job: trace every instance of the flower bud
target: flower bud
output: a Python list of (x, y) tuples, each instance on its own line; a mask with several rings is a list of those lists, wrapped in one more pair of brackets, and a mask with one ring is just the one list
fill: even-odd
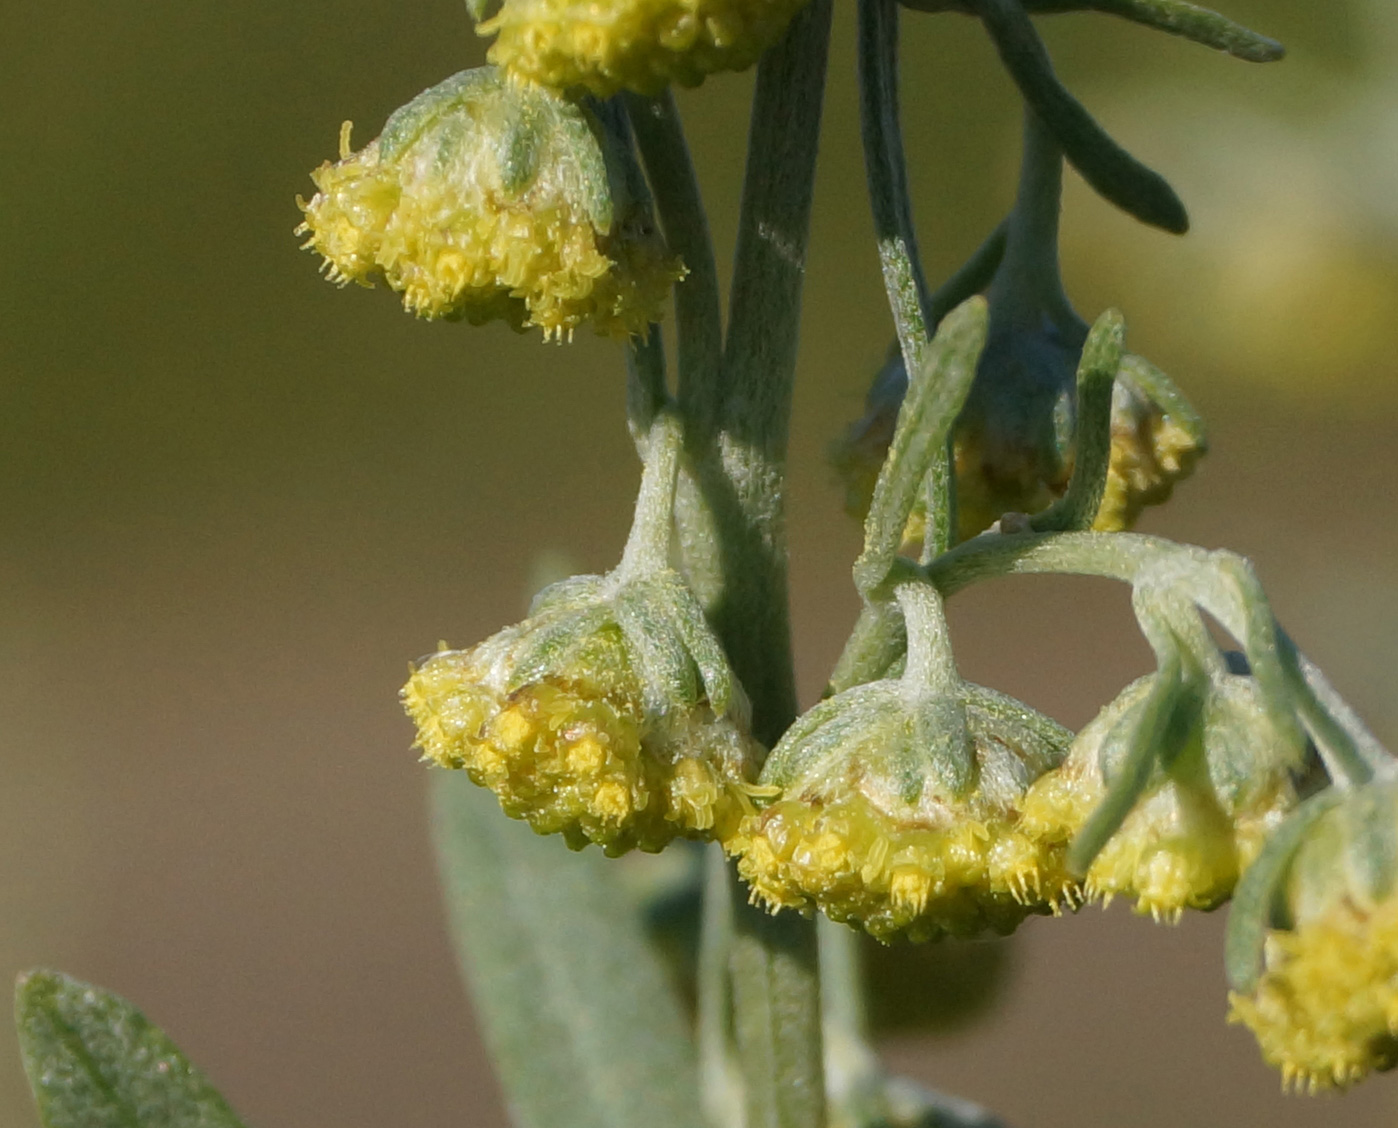
[(1023, 832), (1017, 810), (1031, 781), (1057, 763), (1072, 736), (1008, 697), (969, 685), (958, 695), (910, 702), (901, 682), (887, 679), (849, 690), (816, 706), (777, 744), (761, 782), (781, 787), (781, 797), (744, 822), (735, 839), (724, 846), (740, 856), (738, 868), (755, 896), (772, 908), (820, 909), (833, 919), (859, 924), (880, 940), (904, 934), (914, 940), (1011, 932), (1028, 914), (1053, 912), (1076, 901), (1076, 891), (1063, 866), (1063, 849)]
[(675, 573), (666, 571), (624, 581), (613, 576), (576, 578), (542, 592), (531, 617), (467, 651), (444, 650), (419, 664), (401, 695), (415, 725), (423, 758), (446, 768), (464, 768), (475, 782), (494, 791), (507, 815), (526, 819), (538, 833), (561, 833), (573, 849), (594, 841), (610, 855), (637, 848), (656, 852), (676, 837), (725, 837), (752, 807), (747, 793), (762, 752), (747, 733), (744, 701), (692, 595)]
[(496, 15), (478, 25), (479, 34), (498, 36), (489, 53), (490, 61), (517, 74), (559, 90), (581, 85), (602, 98), (625, 89), (648, 95), (659, 94), (670, 81), (693, 87), (713, 72), (744, 70), (777, 41), (806, 0), (603, 0), (583, 6), (563, 0), (505, 0)]
[(1240, 990), (1232, 994), (1230, 1020), (1247, 1025), (1255, 1034), (1265, 1059), (1282, 1070), (1284, 1083), (1313, 1091), (1352, 1084), (1372, 1071), (1388, 1070), (1398, 1063), (1398, 784), (1390, 777), (1348, 791), (1320, 793), (1299, 809), (1282, 834), (1295, 827), (1300, 842), (1281, 844), (1285, 856), (1275, 874), (1258, 872), (1265, 885), (1254, 904), (1236, 904), (1229, 924), (1231, 949), (1239, 915), (1261, 912), (1267, 929), (1259, 974), (1231, 975)]
[(1086, 868), (1085, 894), (1088, 900), (1134, 897), (1136, 911), (1174, 922), (1186, 908), (1210, 910), (1229, 898), (1241, 872), (1254, 860), (1266, 839), (1298, 801), (1294, 775), (1302, 770), (1306, 751), (1294, 736), (1279, 733), (1268, 715), (1255, 680), (1219, 665), (1195, 687), (1183, 681), (1167, 685), (1168, 674), (1158, 671), (1131, 684), (1077, 735), (1063, 765), (1035, 782), (1024, 802), (1022, 826), (1043, 840), (1067, 843), (1081, 833), (1120, 775), (1136, 770), (1127, 761), (1153, 738), (1162, 741), (1162, 754), (1144, 767), (1150, 774), (1132, 808)]
[(671, 286), (684, 270), (668, 252), (643, 202), (628, 191), (600, 126), (579, 104), (531, 83), (511, 80), (492, 67), (464, 71), (427, 91), (390, 116), (381, 135), (359, 152), (350, 151), (348, 122), (342, 134), (340, 162), (324, 164), (311, 175), (319, 191), (309, 203), (303, 202), (305, 247), (322, 255), (331, 282), (369, 284), (377, 276), (402, 295), (405, 308), (425, 318), (464, 318), (476, 324), (500, 318), (517, 329), (538, 325), (546, 338), (569, 335), (586, 320), (601, 334), (625, 339), (660, 317)]
[[(1007, 512), (1039, 513), (1065, 494), (1074, 463), (1072, 380), (1075, 360), (1060, 356), (1051, 375), (1060, 392), (1037, 413), (1047, 420), (1039, 441), (1032, 441), (1026, 410), (982, 407), (963, 417), (954, 438), (959, 540), (970, 539)], [(1208, 447), (1201, 420), (1168, 378), (1139, 356), (1125, 355), (1113, 392), (1111, 416), (1111, 451), (1104, 494), (1092, 527), (1105, 532), (1129, 530), (1146, 507), (1167, 502), (1176, 483), (1188, 477)], [(908, 383), (901, 355), (894, 349), (879, 370), (866, 398), (865, 412), (831, 448), (830, 458), (844, 487), (846, 512), (862, 520), (868, 511), (875, 481), (888, 448)], [(919, 499), (904, 534), (907, 547), (921, 543), (925, 527), (925, 499)], [(1039, 358), (1054, 356), (1052, 351), (1037, 350)], [(1002, 403), (1015, 402), (1008, 393)]]

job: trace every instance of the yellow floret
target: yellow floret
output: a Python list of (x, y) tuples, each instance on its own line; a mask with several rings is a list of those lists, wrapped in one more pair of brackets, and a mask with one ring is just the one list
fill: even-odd
[(1230, 1020), (1247, 1025), (1256, 1036), (1265, 1059), (1282, 1070), (1284, 1083), (1313, 1091), (1350, 1085), (1372, 1071), (1391, 1069), (1398, 1061), (1398, 900), (1391, 897), (1368, 911), (1351, 900), (1337, 899), (1324, 916), (1298, 925), (1294, 932), (1273, 932), (1268, 939), (1265, 972), (1252, 995), (1232, 994)]
[(828, 798), (783, 798), (745, 821), (725, 848), (739, 856), (738, 871), (751, 887), (753, 898), (772, 908), (820, 909), (834, 920), (859, 923), (878, 939), (888, 940), (902, 933), (915, 940), (1011, 931), (1029, 914), (1054, 912), (1075, 905), (1078, 893), (1063, 867), (1061, 846), (1036, 841), (1002, 819), (981, 820), (949, 805), (931, 819), (926, 803), (900, 811), (883, 811), (853, 787)]
[(1136, 411), (1114, 410), (1112, 418), (1111, 452), (1105, 491), (1092, 527), (1098, 531), (1119, 531), (1131, 528), (1144, 508), (1167, 502), (1176, 483), (1190, 476), (1206, 448), (1198, 435), (1189, 432), (1153, 405), (1143, 405)]
[[(1165, 922), (1176, 923), (1185, 909), (1211, 910), (1227, 900), (1243, 870), (1252, 862), (1267, 836), (1295, 804), (1295, 793), (1283, 777), (1268, 791), (1250, 797), (1248, 809), (1229, 813), (1207, 789), (1196, 790), (1166, 778), (1144, 796), (1089, 867), (1082, 890), (1087, 900), (1108, 903), (1118, 895), (1134, 898), (1134, 910)], [(1036, 781), (1024, 799), (1021, 828), (1040, 840), (1068, 845), (1106, 793), (1094, 756), (1070, 755), (1063, 765)]]
[(672, 286), (685, 273), (639, 206), (629, 202), (614, 215), (601, 148), (580, 108), (540, 88), (507, 80), (488, 68), (450, 79), (392, 117), (380, 139), (311, 173), (318, 191), (309, 203), (303, 202), (305, 247), (322, 255), (330, 281), (368, 285), (379, 277), (402, 296), (405, 308), (424, 318), (464, 318), (475, 324), (501, 318), (516, 328), (538, 326), (547, 339), (567, 336), (587, 321), (601, 334), (625, 339), (661, 317)]
[(710, 73), (745, 69), (777, 41), (805, 0), (506, 0), (497, 15), (479, 25), (479, 34), (499, 36), (489, 51), (490, 61), (514, 73), (560, 90), (580, 85), (603, 98), (625, 88), (654, 96), (671, 82), (693, 87)]
[(731, 833), (741, 818), (753, 809), (745, 779), (756, 757), (750, 740), (701, 705), (685, 716), (648, 717), (614, 640), (595, 639), (595, 650), (607, 656), (604, 682), (584, 676), (540, 679), (511, 690), (507, 686), (512, 649), (528, 632), (513, 627), (470, 651), (447, 651), (432, 657), (415, 670), (402, 695), (425, 758), (447, 768), (464, 768), (475, 782), (493, 791), (507, 815), (527, 820), (538, 833), (559, 833), (576, 849), (592, 841), (613, 855), (634, 848), (655, 852), (677, 836), (704, 837)]

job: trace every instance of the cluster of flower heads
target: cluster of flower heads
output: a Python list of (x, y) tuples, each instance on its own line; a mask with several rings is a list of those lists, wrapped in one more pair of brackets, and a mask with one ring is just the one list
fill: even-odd
[(703, 636), (702, 615), (674, 572), (628, 582), (616, 576), (578, 578), (543, 593), (532, 617), (465, 651), (443, 650), (419, 664), (402, 693), (405, 708), (416, 725), (423, 758), (447, 768), (465, 769), (475, 782), (495, 792), (506, 815), (526, 819), (538, 833), (560, 833), (574, 849), (594, 842), (613, 855), (635, 848), (656, 852), (676, 837), (723, 838), (752, 807), (750, 796), (762, 751), (747, 733), (741, 694)]
[(547, 337), (563, 337), (587, 321), (600, 333), (625, 339), (659, 318), (673, 283), (684, 275), (680, 262), (669, 254), (643, 199), (612, 151), (616, 143), (581, 104), (488, 67), (465, 71), (423, 93), (390, 117), (381, 135), (359, 152), (350, 151), (348, 122), (341, 136), (341, 159), (312, 173), (318, 193), (303, 206), (305, 246), (321, 255), (331, 282), (369, 284), (377, 277), (402, 294), (405, 308), (426, 318), (464, 318), (476, 324), (501, 318), (515, 327), (538, 326)]

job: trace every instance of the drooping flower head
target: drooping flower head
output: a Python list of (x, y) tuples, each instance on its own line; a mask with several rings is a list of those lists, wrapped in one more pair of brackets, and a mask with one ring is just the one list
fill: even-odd
[[(1246, 906), (1241, 895), (1229, 923), (1230, 976), (1238, 990), (1232, 995), (1230, 1020), (1247, 1025), (1256, 1036), (1264, 1058), (1282, 1070), (1284, 1083), (1313, 1091), (1348, 1086), (1373, 1071), (1389, 1070), (1398, 1064), (1398, 784), (1389, 777), (1346, 792), (1321, 792), (1297, 811), (1253, 876)], [(1252, 939), (1260, 940), (1260, 951), (1236, 950), (1250, 948)]]
[(712, 72), (744, 70), (780, 38), (791, 19), (807, 0), (592, 0), (505, 0), (497, 13), (477, 27), (480, 34), (498, 36), (489, 53), (490, 61), (514, 73), (560, 90), (580, 86), (603, 98), (624, 89), (654, 96), (671, 82), (694, 87)]
[(666, 563), (673, 534), (672, 510), (682, 439), (677, 415), (662, 409), (641, 438), (645, 465), (631, 534), (618, 567), (606, 576), (577, 576), (547, 588), (536, 597), (529, 618), (467, 651), (444, 650), (417, 666), (401, 697), (416, 726), (423, 757), (443, 767), (465, 769), (474, 781), (494, 791), (507, 815), (525, 819), (540, 833), (561, 833), (574, 849), (593, 841), (613, 855), (635, 848), (656, 852), (676, 837), (725, 838), (751, 808), (752, 783), (764, 750), (749, 736), (747, 700), (692, 590)]
[(1023, 823), (1045, 840), (1071, 843), (1107, 799), (1111, 783), (1134, 768), (1126, 762), (1154, 733), (1170, 742), (1167, 754), (1150, 768), (1151, 775), (1131, 809), (1086, 870), (1084, 889), (1087, 900), (1132, 897), (1137, 911), (1173, 922), (1185, 909), (1212, 910), (1229, 897), (1239, 877), (1297, 801), (1297, 778), (1303, 770), (1305, 750), (1271, 723), (1253, 678), (1220, 665), (1194, 690), (1183, 690), (1164, 702), (1160, 672), (1134, 681), (1078, 734), (1063, 764), (1034, 783), (1023, 805)]
[(616, 577), (577, 577), (542, 593), (530, 617), (468, 650), (443, 650), (418, 665), (403, 692), (404, 706), (416, 725), (423, 758), (443, 767), (465, 769), (475, 782), (495, 792), (506, 814), (527, 820), (538, 833), (561, 833), (573, 849), (594, 841), (611, 855), (637, 848), (655, 852), (676, 837), (723, 837), (752, 806), (748, 796), (762, 751), (747, 733), (742, 695), (702, 624), (702, 612), (676, 573), (663, 573), (629, 581)]
[[(774, 910), (818, 908), (833, 919), (858, 924), (882, 940), (901, 934), (917, 939), (1009, 932), (1027, 916), (1075, 903), (1076, 891), (1064, 868), (1062, 844), (1047, 844), (1022, 830), (1018, 810), (1031, 783), (1059, 762), (1072, 735), (1011, 698), (961, 681), (930, 675), (911, 623), (909, 659), (902, 675), (849, 689), (819, 704), (798, 720), (777, 745), (763, 770), (761, 782), (781, 789), (778, 797), (747, 819), (725, 848), (739, 856), (738, 868), (756, 899)], [(900, 603), (938, 598), (928, 588), (912, 594), (900, 589)]]
[(601, 334), (625, 338), (658, 318), (682, 267), (668, 252), (628, 172), (603, 128), (579, 103), (489, 67), (465, 71), (423, 93), (390, 117), (381, 135), (359, 152), (350, 151), (348, 123), (341, 137), (341, 159), (312, 173), (318, 192), (304, 207), (306, 247), (322, 255), (331, 282), (371, 284), (376, 277), (403, 295), (404, 308), (426, 318), (464, 318), (476, 324), (500, 318), (516, 327), (539, 326), (547, 337), (562, 337), (587, 321)]

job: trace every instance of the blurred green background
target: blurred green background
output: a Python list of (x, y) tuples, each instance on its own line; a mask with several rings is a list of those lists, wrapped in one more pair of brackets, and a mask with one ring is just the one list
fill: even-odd
[[(423, 778), (394, 696), (410, 661), (444, 639), (463, 646), (517, 618), (541, 553), (600, 571), (617, 557), (637, 472), (623, 424), (620, 349), (597, 339), (552, 347), (502, 329), (415, 323), (388, 293), (328, 287), (291, 234), (309, 170), (334, 152), (342, 118), (366, 141), (395, 106), (483, 55), (457, 0), (52, 1), (5, 6), (0, 132), (0, 485), (0, 969), (53, 965), (126, 994), (168, 1028), (258, 1128), (503, 1125), (503, 1114), (444, 938), (424, 826)], [(1398, 23), (1387, 0), (1231, 0), (1229, 11), (1290, 44), (1288, 61), (1259, 69), (1096, 16), (1044, 22), (1062, 75), (1127, 146), (1169, 175), (1191, 208), (1195, 231), (1182, 241), (1133, 226), (1070, 178), (1065, 215), (1065, 271), (1082, 313), (1124, 307), (1135, 347), (1174, 374), (1212, 421), (1214, 454), (1146, 528), (1252, 555), (1287, 626), (1386, 740), (1398, 742), (1398, 518), (1398, 65)], [(1246, 1032), (1226, 1026), (1219, 915), (1159, 928), (1119, 907), (1028, 925), (1013, 943), (1011, 980), (990, 1017), (936, 1037), (901, 1034), (887, 1049), (898, 1069), (991, 1103), (1014, 1125), (1379, 1126), (1398, 1114), (1398, 1082), (1380, 1077), (1344, 1099), (1283, 1098)], [(814, 227), (794, 429), (790, 503), (796, 640), (805, 699), (814, 698), (856, 609), (847, 571), (858, 541), (823, 452), (859, 406), (890, 335), (863, 193), (853, 83), (853, 5), (840, 0)], [(959, 16), (906, 19), (906, 120), (922, 245), (938, 278), (974, 247), (1009, 205), (1017, 159), (1018, 103), (979, 28)], [(968, 593), (952, 605), (962, 668), (1077, 726), (1149, 663), (1122, 591), (1089, 582), (1023, 580)], [(732, 243), (750, 76), (733, 76), (682, 96), (723, 262)], [(0, 1033), (0, 1126), (33, 1125), (12, 1038)]]

